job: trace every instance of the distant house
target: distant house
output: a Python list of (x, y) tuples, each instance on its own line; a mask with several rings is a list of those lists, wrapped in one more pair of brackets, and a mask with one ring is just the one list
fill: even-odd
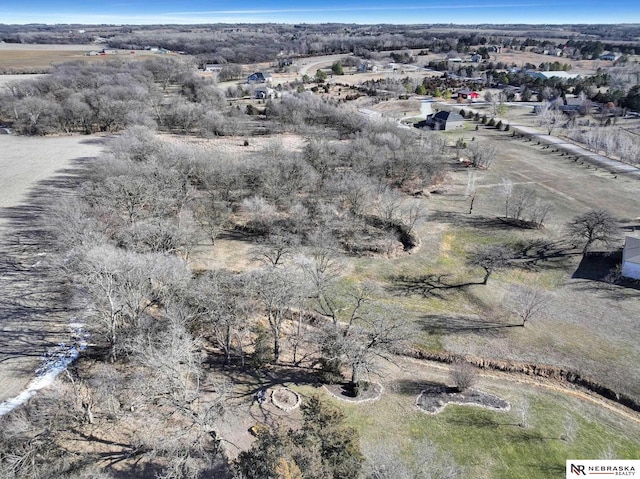
[(206, 65), (205, 63), (203, 70), (206, 72), (216, 72), (221, 70), (222, 69), (222, 65), (220, 64), (213, 64), (207, 63)]
[(256, 99), (272, 99), (277, 97), (277, 92), (273, 89), (266, 86), (259, 86), (254, 89), (253, 96)]
[(600, 60), (613, 61), (617, 60), (618, 58), (618, 56), (616, 54), (612, 53), (606, 53), (608, 54), (604, 54), (599, 57)]
[(478, 63), (482, 61), (482, 57), (481, 55), (476, 53), (477, 54), (473, 54), (470, 58), (470, 61), (476, 63)]
[(469, 100), (474, 101), (478, 99), (479, 98), (479, 94), (478, 93), (467, 88), (464, 88), (457, 91), (457, 97), (458, 101), (465, 100)]
[(576, 78), (581, 75), (575, 74), (570, 74), (566, 72), (562, 71), (542, 71), (528, 70), (524, 73), (534, 78), (539, 78), (544, 80), (554, 78), (558, 79), (565, 80)]
[(358, 112), (365, 118), (369, 121), (379, 120), (383, 118), (382, 117), (381, 113), (370, 109), (359, 109)]
[(250, 84), (261, 83), (269, 83), (271, 82), (272, 78), (271, 74), (259, 72), (257, 72), (248, 76), (246, 82)]
[(626, 236), (625, 243), (623, 251), (622, 270), (621, 272), (622, 276), (633, 279), (640, 280), (640, 238)]
[(464, 124), (464, 118), (459, 114), (454, 112), (444, 111), (440, 111), (431, 117), (430, 122), (433, 129), (439, 130), (443, 130), (448, 131), (463, 128)]

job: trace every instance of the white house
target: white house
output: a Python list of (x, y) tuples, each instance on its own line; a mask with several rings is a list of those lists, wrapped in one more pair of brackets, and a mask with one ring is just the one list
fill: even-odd
[(637, 279), (640, 280), (640, 238), (630, 236), (626, 236), (625, 243), (623, 251), (622, 270), (621, 272), (622, 276), (633, 279)]

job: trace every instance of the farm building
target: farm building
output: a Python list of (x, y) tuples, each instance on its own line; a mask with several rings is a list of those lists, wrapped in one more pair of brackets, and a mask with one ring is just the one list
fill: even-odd
[(464, 124), (464, 119), (460, 114), (452, 112), (444, 111), (440, 111), (434, 115), (431, 119), (431, 123), (434, 129), (439, 130), (443, 130), (448, 131), (463, 128)]
[(622, 269), (621, 274), (625, 277), (640, 280), (640, 238), (629, 236), (627, 236), (625, 242), (623, 252)]

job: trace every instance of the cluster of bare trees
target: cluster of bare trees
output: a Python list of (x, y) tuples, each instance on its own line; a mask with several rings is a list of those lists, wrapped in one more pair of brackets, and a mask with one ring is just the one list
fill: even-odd
[[(134, 126), (110, 141), (107, 155), (89, 164), (76, 195), (62, 198), (50, 207), (50, 230), (60, 257), (60, 267), (72, 282), (76, 299), (86, 306), (86, 324), (95, 345), (91, 375), (68, 374), (68, 387), (74, 388), (73, 422), (103, 426), (107, 421), (146, 422), (145, 428), (130, 438), (127, 454), (157, 465), (159, 477), (194, 477), (219, 465), (217, 422), (225, 412), (225, 384), (211, 384), (202, 369), (206, 343), (220, 350), (223, 364), (258, 365), (263, 361), (317, 364), (335, 381), (347, 376), (356, 394), (367, 373), (374, 371), (377, 357), (390, 358), (410, 335), (402, 312), (378, 304), (377, 299), (386, 293), (366, 285), (346, 285), (340, 277), (344, 251), (362, 251), (381, 238), (398, 245), (410, 245), (413, 228), (426, 216), (419, 200), (404, 194), (402, 190), (421, 189), (442, 174), (443, 145), (432, 136), (418, 137), (387, 124), (362, 125), (351, 142), (311, 137), (302, 152), (291, 152), (276, 142), (240, 160), (161, 142), (149, 128)], [(250, 256), (261, 267), (241, 273), (215, 269), (195, 275), (188, 266), (197, 245), (214, 245), (220, 232), (235, 227), (256, 240)], [(2, 451), (15, 451), (0, 459), (1, 466), (11, 468), (10, 477), (32, 477), (30, 456), (40, 454), (36, 440), (31, 448), (11, 450), (14, 436), (2, 438)], [(172, 441), (161, 440), (171, 428), (182, 428)], [(77, 463), (61, 465), (56, 477), (61, 477)], [(60, 427), (51, 429), (54, 436), (70, 424), (65, 418)], [(317, 105), (328, 110), (326, 123), (331, 123), (332, 105)], [(308, 98), (295, 98), (300, 108)], [(30, 430), (29, 437), (37, 438), (40, 431)], [(202, 385), (208, 381), (206, 396)]]
[(588, 129), (579, 129), (577, 128), (569, 130), (569, 137), (583, 144), (590, 150), (596, 153), (601, 153), (608, 156), (613, 155), (630, 164), (636, 164), (640, 163), (640, 140), (634, 135), (621, 129), (613, 128), (600, 127)]
[(103, 63), (87, 64), (83, 62), (72, 62), (53, 67), (50, 75), (33, 80), (16, 82), (7, 86), (5, 92), (0, 93), (0, 116), (19, 133), (35, 135), (64, 132), (69, 133), (90, 133), (98, 131), (118, 132), (128, 126), (141, 125), (153, 128), (157, 127), (171, 131), (194, 132), (205, 135), (228, 134), (234, 126), (234, 117), (223, 104), (224, 97), (211, 81), (198, 77), (195, 73), (195, 67), (182, 58), (163, 57), (144, 61), (118, 60)]
[(521, 185), (514, 185), (510, 179), (503, 177), (499, 186), (499, 191), (505, 202), (504, 217), (512, 220), (527, 222), (538, 228), (542, 227), (550, 212), (552, 207), (551, 203), (542, 200), (531, 190)]

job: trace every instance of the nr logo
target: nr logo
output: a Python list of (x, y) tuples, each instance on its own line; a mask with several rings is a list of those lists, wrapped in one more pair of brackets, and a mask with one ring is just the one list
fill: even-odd
[(571, 466), (571, 473), (579, 476), (582, 475), (587, 475), (585, 471), (585, 466), (583, 465), (577, 465), (572, 463)]

